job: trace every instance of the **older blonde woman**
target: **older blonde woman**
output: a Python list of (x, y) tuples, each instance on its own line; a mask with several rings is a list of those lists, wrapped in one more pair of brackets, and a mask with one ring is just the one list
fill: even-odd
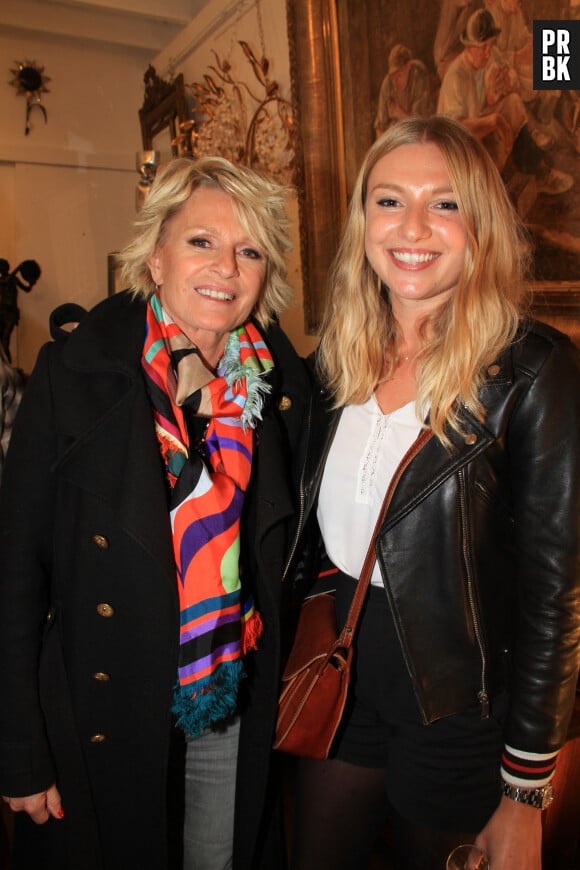
[(174, 160), (160, 171), (137, 220), (134, 238), (121, 254), (127, 291), (105, 300), (84, 318), (68, 339), (43, 347), (21, 408), (6, 466), (1, 505), (0, 791), (16, 813), (15, 866), (111, 870), (280, 866), (276, 802), (266, 798), (274, 774), (269, 764), (279, 667), (278, 605), (287, 526), (294, 512), (287, 466), (299, 434), (308, 388), (302, 365), (275, 320), (290, 298), (284, 257), (289, 247), (283, 189), (252, 171), (216, 158)]
[(390, 816), (396, 870), (445, 868), (447, 854), (461, 842), (475, 842), (488, 852), (493, 870), (540, 870), (541, 808), (548, 805), (558, 750), (564, 741), (576, 689), (580, 629), (578, 555), (580, 395), (580, 358), (567, 336), (523, 316), (528, 246), (497, 170), (483, 147), (458, 122), (436, 116), (402, 120), (374, 144), (364, 159), (352, 197), (342, 241), (329, 281), (329, 300), (318, 357), (318, 373), (325, 398), (313, 417), (311, 458), (304, 479), (305, 529), (299, 551), (307, 576), (316, 575), (321, 538), (330, 564), (324, 564), (325, 583), (334, 571), (338, 621), (342, 626), (383, 499), (392, 483), (385, 521), (374, 539), (376, 563), (355, 646), (355, 670), (342, 728), (329, 761), (301, 761), (295, 821), (295, 870), (364, 868), (378, 832)]

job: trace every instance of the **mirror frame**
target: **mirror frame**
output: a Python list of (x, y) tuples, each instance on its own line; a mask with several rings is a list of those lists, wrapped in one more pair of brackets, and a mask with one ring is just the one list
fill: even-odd
[[(143, 105), (139, 110), (143, 150), (153, 150), (155, 137), (168, 128), (172, 142), (176, 138), (179, 132), (179, 124), (187, 120), (189, 116), (188, 106), (185, 91), (183, 74), (179, 74), (173, 81), (167, 82), (157, 76), (154, 68), (150, 64), (144, 76), (145, 88), (145, 95)], [(178, 156), (178, 146), (172, 144), (171, 148), (173, 156)]]

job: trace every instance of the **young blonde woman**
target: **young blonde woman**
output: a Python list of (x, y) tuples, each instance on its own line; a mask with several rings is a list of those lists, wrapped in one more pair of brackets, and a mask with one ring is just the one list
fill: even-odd
[(579, 497), (580, 361), (568, 337), (523, 315), (529, 247), (495, 166), (479, 143), (457, 122), (439, 116), (401, 120), (373, 145), (364, 159), (353, 193), (340, 248), (330, 275), (328, 306), (316, 363), (320, 399), (312, 420), (311, 452), (303, 474), (304, 522), (296, 584), (319, 573), (336, 587), (338, 624), (344, 620), (385, 493), (393, 485), (385, 521), (374, 541), (376, 564), (355, 643), (355, 666), (346, 711), (329, 761), (300, 761), (294, 829), (293, 870), (358, 870), (366, 866), (376, 838), (389, 817), (396, 870), (443, 870), (448, 853), (461, 842), (475, 842), (488, 853), (493, 870), (540, 870), (541, 810), (550, 801), (550, 783), (572, 708), (577, 677), (580, 626), (577, 561)]

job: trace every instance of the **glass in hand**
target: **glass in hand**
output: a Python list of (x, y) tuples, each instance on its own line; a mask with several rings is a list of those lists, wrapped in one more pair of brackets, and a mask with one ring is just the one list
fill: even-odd
[(472, 844), (465, 844), (457, 847), (452, 851), (447, 860), (446, 870), (490, 870), (490, 866), (488, 857), (486, 853), (478, 847)]

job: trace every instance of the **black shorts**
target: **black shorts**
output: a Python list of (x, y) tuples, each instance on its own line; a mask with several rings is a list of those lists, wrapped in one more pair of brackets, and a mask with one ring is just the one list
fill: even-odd
[[(482, 720), (479, 706), (428, 725), (423, 724), (395, 630), (385, 591), (381, 588), (371, 586), (356, 634), (354, 663), (346, 710), (332, 756), (359, 766), (384, 769), (387, 796), (394, 809), (404, 818), (415, 823), (450, 830), (480, 830), (500, 802), (500, 762), (503, 746), (502, 722), (507, 706), (507, 697), (494, 698), (491, 717)], [(340, 626), (344, 623), (354, 589), (355, 580), (339, 573), (337, 580), (337, 616)]]

